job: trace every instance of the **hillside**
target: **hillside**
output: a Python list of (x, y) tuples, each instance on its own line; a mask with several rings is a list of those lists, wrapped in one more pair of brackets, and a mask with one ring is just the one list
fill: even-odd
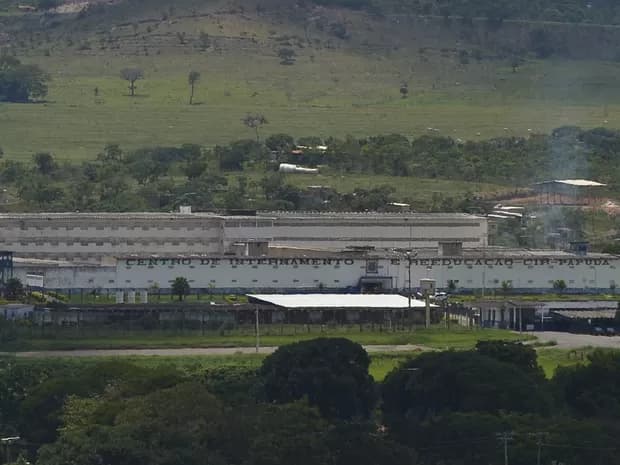
[[(7, 158), (28, 160), (37, 151), (52, 151), (58, 159), (91, 159), (111, 141), (129, 149), (147, 145), (178, 145), (189, 142), (209, 146), (255, 135), (240, 122), (247, 113), (263, 113), (269, 122), (261, 129), (264, 134), (284, 132), (299, 136), (341, 137), (396, 132), (411, 136), (432, 132), (466, 140), (501, 135), (525, 135), (567, 125), (620, 127), (618, 73), (620, 65), (610, 60), (620, 42), (620, 29), (610, 26), (535, 23), (509, 19), (490, 29), (487, 20), (413, 16), (406, 14), (378, 15), (368, 8), (354, 9), (305, 3), (294, 4), (280, 0), (256, 2), (128, 1), (98, 3), (78, 14), (22, 13), (8, 7), (0, 18), (0, 44), (25, 62), (38, 64), (53, 76), (46, 101), (38, 104), (0, 104), (0, 144)], [(145, 78), (137, 82), (137, 96), (128, 97), (127, 83), (120, 78), (121, 68), (141, 68)], [(187, 78), (191, 69), (201, 73), (193, 105), (188, 105), (189, 89)], [(407, 99), (399, 92), (406, 83)]]

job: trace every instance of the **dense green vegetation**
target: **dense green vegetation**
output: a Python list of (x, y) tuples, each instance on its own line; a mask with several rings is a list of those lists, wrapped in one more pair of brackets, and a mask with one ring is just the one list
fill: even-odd
[[(597, 461), (617, 465), (619, 457), (614, 453), (620, 397), (617, 391), (620, 361), (618, 352), (593, 351), (587, 363), (563, 368), (551, 379), (542, 378), (532, 348), (501, 342), (482, 345), (470, 351), (425, 353), (409, 360), (406, 354), (389, 355), (391, 363), (401, 361), (381, 384), (368, 383), (368, 358), (356, 345), (337, 339), (320, 339), (282, 348), (264, 359), (251, 356), (209, 359), (184, 359), (34, 360), (0, 359), (0, 432), (4, 437), (18, 435), (23, 439), (11, 444), (8, 455), (14, 460), (19, 455), (38, 464), (93, 463), (161, 464), (204, 463), (205, 458), (221, 464), (343, 464), (462, 464), (496, 463), (503, 458), (503, 444), (495, 439), (498, 434), (511, 432), (508, 451), (511, 464), (526, 465), (541, 453), (541, 464), (559, 460), (568, 465)], [(349, 401), (336, 404), (354, 407), (347, 415), (333, 414), (334, 400), (349, 391)], [(358, 395), (369, 389), (377, 395)], [(367, 380), (362, 384), (352, 381), (361, 377)]]
[(13, 102), (24, 103), (34, 99), (45, 97), (47, 93), (47, 83), (49, 76), (45, 73), (36, 65), (24, 65), (16, 58), (4, 55), (0, 57), (0, 102)]
[(316, 3), (327, 5), (336, 5), (348, 8), (364, 8), (374, 12), (386, 14), (398, 12), (425, 15), (460, 16), (466, 19), (477, 17), (483, 17), (497, 23), (507, 19), (518, 19), (543, 21), (580, 22), (607, 24), (620, 24), (620, 12), (616, 3), (612, 0), (603, 0), (588, 2), (576, 0), (546, 0), (534, 2), (526, 0), (509, 1), (505, 0), (430, 0), (426, 1), (414, 0), (317, 0)]
[[(424, 203), (415, 200), (412, 191), (405, 190), (405, 196), (396, 196), (397, 189), (387, 183), (407, 178), (462, 181), (463, 189), (489, 190), (501, 183), (518, 187), (547, 179), (592, 177), (609, 184), (612, 192), (616, 192), (619, 178), (620, 132), (602, 128), (588, 130), (563, 126), (549, 135), (535, 135), (527, 138), (505, 137), (476, 142), (465, 142), (447, 137), (424, 136), (411, 140), (399, 134), (343, 139), (300, 138), (297, 143), (309, 148), (296, 151), (293, 137), (283, 134), (270, 135), (264, 142), (246, 139), (211, 149), (189, 144), (178, 147), (150, 147), (127, 152), (117, 145), (109, 145), (93, 160), (81, 163), (59, 163), (51, 153), (35, 153), (30, 164), (7, 159), (0, 164), (0, 180), (16, 195), (20, 210), (41, 211), (89, 211), (176, 210), (179, 205), (190, 204), (200, 210), (219, 208), (346, 210), (360, 211), (381, 209), (395, 201), (411, 201), (418, 209), (445, 211), (485, 211), (484, 196), (477, 192), (436, 193)], [(371, 186), (342, 191), (331, 188), (310, 190), (302, 182), (312, 183), (313, 176), (288, 176), (275, 172), (280, 162), (320, 167), (320, 171), (337, 183), (338, 177), (381, 175)], [(316, 149), (325, 142), (327, 149)]]

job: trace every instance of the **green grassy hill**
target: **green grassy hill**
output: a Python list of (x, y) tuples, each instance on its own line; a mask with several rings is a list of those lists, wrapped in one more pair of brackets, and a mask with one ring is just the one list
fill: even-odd
[[(409, 136), (431, 133), (466, 139), (546, 131), (562, 125), (620, 127), (618, 63), (598, 60), (580, 61), (557, 57), (542, 61), (527, 53), (514, 73), (510, 56), (501, 44), (492, 47), (493, 40), (463, 36), (463, 28), (430, 18), (376, 17), (362, 11), (322, 7), (293, 8), (279, 1), (263, 2), (260, 9), (250, 3), (211, 2), (205, 6), (186, 0), (174, 2), (154, 0), (148, 2), (126, 1), (116, 5), (94, 6), (87, 14), (44, 16), (36, 14), (6, 16), (0, 32), (10, 37), (4, 48), (29, 63), (37, 63), (53, 76), (47, 102), (36, 104), (0, 104), (0, 144), (7, 158), (28, 159), (38, 151), (52, 151), (58, 159), (91, 159), (108, 143), (118, 143), (128, 149), (148, 145), (174, 145), (190, 142), (209, 146), (254, 135), (240, 120), (248, 113), (263, 113), (269, 121), (262, 133), (286, 132), (296, 136), (317, 135), (322, 137), (400, 132)], [(121, 68), (140, 67), (146, 78), (138, 83), (137, 97), (127, 97), (127, 83), (119, 78)], [(201, 73), (193, 106), (188, 105), (189, 89), (186, 78), (191, 69)], [(295, 64), (280, 65), (279, 49), (294, 49)], [(402, 99), (399, 90), (403, 82), (408, 84), (409, 96)], [(504, 26), (517, 35), (515, 24)]]

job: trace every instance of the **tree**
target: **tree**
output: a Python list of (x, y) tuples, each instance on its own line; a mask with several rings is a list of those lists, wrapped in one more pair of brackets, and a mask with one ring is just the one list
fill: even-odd
[(24, 287), (20, 279), (16, 278), (9, 278), (5, 284), (4, 291), (6, 297), (11, 300), (16, 300), (24, 295)]
[(278, 56), (280, 59), (280, 64), (283, 65), (293, 65), (295, 62), (295, 55), (296, 55), (294, 50), (289, 48), (280, 48), (278, 52)]
[(37, 7), (42, 10), (46, 10), (55, 8), (60, 4), (60, 0), (37, 0)]
[(171, 287), (173, 294), (178, 296), (178, 301), (182, 301), (186, 295), (188, 295), (190, 291), (190, 286), (188, 280), (184, 277), (178, 277), (174, 279)]
[(510, 64), (512, 68), (513, 73), (516, 73), (521, 64), (523, 60), (522, 59), (520, 55), (514, 54), (511, 58), (511, 62)]
[(189, 101), (189, 105), (192, 105), (193, 101), (194, 93), (194, 89), (196, 84), (200, 79), (201, 75), (199, 72), (195, 71), (190, 71), (189, 75), (188, 76), (188, 82), (190, 86), (191, 90)]
[(505, 280), (501, 282), (502, 291), (506, 296), (512, 289), (512, 285), (511, 281), (510, 281)]
[(121, 78), (129, 82), (130, 96), (135, 96), (136, 84), (135, 86), (136, 81), (140, 80), (144, 78), (144, 74), (142, 69), (138, 68), (125, 68), (121, 70), (120, 75)]
[(25, 103), (32, 99), (39, 99), (45, 97), (48, 91), (47, 84), (51, 77), (36, 65), (23, 65), (17, 58), (6, 55), (0, 55), (0, 101), (19, 103)]
[(478, 341), (475, 348), (478, 353), (502, 362), (512, 364), (518, 367), (524, 371), (542, 380), (544, 379), (544, 373), (538, 364), (536, 351), (533, 347), (517, 342), (497, 340), (495, 341)]
[(598, 417), (616, 421), (620, 420), (620, 353), (602, 350), (598, 349), (588, 356), (588, 364), (569, 367), (558, 367), (552, 381), (552, 385), (559, 400), (571, 410), (577, 417)]
[(53, 157), (50, 153), (38, 153), (33, 156), (33, 161), (39, 173), (43, 175), (49, 175), (57, 169), (57, 165)]
[(558, 279), (553, 282), (553, 287), (557, 292), (561, 293), (565, 290), (567, 286), (565, 281), (562, 279)]
[(249, 128), (254, 129), (256, 136), (256, 141), (260, 143), (259, 130), (263, 125), (268, 124), (268, 120), (266, 118), (263, 114), (247, 114), (242, 120), (244, 125)]
[(291, 150), (295, 145), (293, 137), (287, 134), (280, 133), (271, 135), (265, 140), (265, 144), (269, 150), (283, 154)]
[(377, 394), (374, 382), (368, 371), (370, 359), (364, 349), (358, 344), (347, 339), (337, 338), (320, 338), (282, 346), (265, 359), (259, 371), (262, 395), (268, 402), (287, 403), (306, 398), (310, 406), (316, 406), (325, 418), (335, 419), (369, 418), (377, 399)]
[(409, 90), (408, 89), (408, 84), (406, 83), (402, 83), (400, 87), (400, 91), (401, 97), (402, 98), (404, 99), (408, 97)]
[(506, 363), (472, 351), (466, 352), (449, 352), (425, 353), (403, 364), (389, 374), (384, 381), (382, 390), (383, 402), (382, 408), (386, 424), (399, 436), (407, 436), (418, 423), (435, 416), (452, 412), (485, 412), (496, 414), (502, 411), (528, 413), (547, 414), (550, 409), (550, 397), (545, 384), (513, 364)]

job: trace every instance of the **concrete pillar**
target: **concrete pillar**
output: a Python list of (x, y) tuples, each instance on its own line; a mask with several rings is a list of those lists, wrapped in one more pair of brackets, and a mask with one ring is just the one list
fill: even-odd
[(127, 303), (131, 304), (135, 304), (136, 302), (136, 292), (133, 290), (127, 292)]
[(146, 290), (141, 290), (140, 293), (140, 300), (142, 304), (144, 304), (148, 303), (148, 291)]
[(116, 291), (116, 302), (117, 304), (121, 304), (124, 303), (124, 292), (122, 291)]

